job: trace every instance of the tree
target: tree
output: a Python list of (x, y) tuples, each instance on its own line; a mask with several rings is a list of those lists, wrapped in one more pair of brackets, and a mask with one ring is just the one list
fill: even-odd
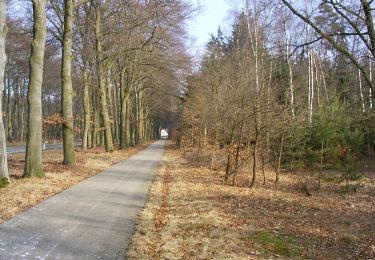
[[(3, 93), (4, 89), (4, 77), (6, 60), (5, 47), (5, 40), (7, 31), (6, 20), (6, 0), (0, 0), (0, 93)], [(7, 159), (6, 146), (5, 130), (4, 128), (2, 108), (2, 98), (0, 98), (0, 180), (4, 178), (9, 179)]]
[[(63, 35), (62, 58), (61, 72), (62, 78), (62, 113), (64, 120), (62, 127), (63, 134), (64, 164), (71, 165), (75, 164), (74, 132), (73, 102), (72, 93), (73, 93), (72, 76), (72, 51), (73, 33), (74, 13), (74, 9), (85, 2), (89, 2), (91, 0), (83, 0), (76, 3), (72, 0), (64, 0), (64, 18)], [(87, 140), (88, 129), (83, 130), (87, 139), (83, 139), (83, 146), (87, 146)], [(88, 93), (84, 92), (84, 101), (87, 101)], [(85, 112), (86, 118), (87, 120), (87, 112)], [(85, 78), (84, 81), (84, 90), (85, 88)]]
[(64, 30), (63, 37), (62, 60), (61, 75), (62, 73), (62, 113), (64, 120), (62, 126), (63, 136), (64, 164), (71, 165), (75, 164), (74, 136), (72, 97), (73, 88), (72, 83), (72, 71), (71, 67), (72, 61), (72, 41), (73, 19), (74, 4), (73, 0), (64, 0)]
[(23, 177), (30, 177), (34, 176), (39, 177), (44, 177), (42, 162), (42, 107), (41, 94), (43, 78), (43, 69), (45, 48), (46, 28), (46, 0), (33, 0), (33, 19), (34, 17), (33, 33), (32, 50), (30, 60), (30, 73), (27, 98), (29, 110), (28, 113), (28, 125), (27, 142), (25, 162)]
[(99, 96), (100, 100), (101, 114), (104, 126), (104, 132), (105, 148), (107, 152), (113, 152), (113, 143), (111, 126), (108, 109), (107, 88), (105, 80), (103, 60), (103, 56), (102, 43), (103, 39), (102, 28), (102, 8), (99, 0), (97, 0), (95, 4), (95, 32), (96, 52), (97, 58), (96, 56), (97, 73), (99, 88)]
[(304, 43), (309, 44), (324, 39), (328, 41), (333, 47), (347, 58), (362, 72), (363, 76), (373, 93), (374, 91), (374, 86), (369, 74), (360, 62), (353, 51), (343, 44), (337, 37), (343, 37), (354, 36), (359, 37), (362, 43), (371, 54), (373, 59), (375, 58), (375, 34), (374, 23), (372, 13), (373, 12), (372, 1), (361, 0), (359, 4), (345, 1), (329, 0), (322, 1), (321, 5), (330, 5), (340, 18), (343, 24), (344, 22), (349, 31), (331, 33), (326, 31), (322, 28), (307, 15), (302, 14), (302, 12), (298, 10), (287, 0), (281, 0), (290, 10), (318, 33), (319, 37), (310, 43)]

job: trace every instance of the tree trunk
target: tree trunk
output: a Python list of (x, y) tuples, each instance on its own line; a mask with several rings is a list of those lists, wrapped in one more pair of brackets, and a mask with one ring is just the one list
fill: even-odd
[(32, 48), (30, 60), (30, 74), (27, 99), (29, 108), (28, 113), (28, 124), (27, 143), (24, 172), (22, 177), (30, 177), (35, 176), (40, 177), (44, 177), (42, 162), (42, 111), (41, 92), (43, 77), (43, 71), (44, 55), (46, 31), (46, 0), (33, 0), (33, 15), (34, 19), (33, 34)]
[[(6, 136), (8, 141), (11, 142), (12, 140), (13, 131), (12, 130), (12, 116), (11, 99), (11, 84), (8, 84), (7, 89), (7, 95), (6, 109), (7, 115), (6, 126), (7, 132), (6, 130), (7, 135)], [(14, 80), (12, 80), (12, 83), (14, 83)]]
[(321, 177), (323, 168), (323, 164), (324, 148), (324, 140), (322, 140), (321, 145), (321, 150), (320, 161), (320, 165), (318, 179), (318, 187), (316, 188), (320, 189), (321, 185)]
[(253, 156), (252, 174), (252, 180), (251, 178), (250, 188), (252, 188), (254, 186), (256, 179), (257, 160), (257, 150), (258, 146), (257, 148), (258, 142), (258, 134), (256, 134), (254, 147)]
[(62, 125), (63, 139), (63, 152), (64, 156), (63, 163), (69, 165), (75, 165), (75, 159), (73, 123), (72, 94), (73, 89), (72, 84), (72, 72), (71, 68), (72, 58), (71, 60), (72, 52), (72, 37), (73, 17), (73, 13), (74, 5), (73, 0), (64, 0), (64, 29), (63, 38), (62, 61), (62, 73), (61, 71), (62, 79), (62, 112), (64, 120)]
[(284, 134), (283, 132), (281, 139), (279, 153), (277, 164), (276, 175), (275, 182), (277, 183), (279, 182), (279, 178), (280, 172), (281, 162), (283, 150)]
[[(4, 87), (4, 78), (6, 61), (5, 46), (5, 40), (7, 31), (6, 22), (6, 0), (0, 0), (0, 93), (3, 93)], [(4, 178), (9, 179), (9, 178), (6, 149), (6, 139), (4, 126), (2, 114), (2, 99), (0, 95), (0, 180)]]
[(84, 120), (84, 127), (82, 141), (82, 148), (83, 150), (87, 150), (88, 146), (88, 141), (90, 126), (90, 114), (89, 95), (89, 91), (88, 72), (86, 66), (84, 66), (83, 73), (83, 86), (84, 90), (83, 96), (83, 100)]
[(113, 152), (113, 144), (111, 127), (108, 110), (107, 99), (107, 93), (105, 81), (104, 72), (102, 61), (102, 47), (101, 36), (102, 38), (101, 31), (101, 13), (99, 3), (97, 0), (96, 9), (96, 14), (95, 33), (96, 41), (97, 63), (97, 69), (99, 88), (100, 99), (101, 113), (104, 126), (105, 136), (105, 148), (107, 152)]
[[(373, 107), (372, 94), (372, 90), (373, 89), (369, 88), (369, 108), (371, 111)], [(372, 81), (372, 60), (369, 56), (369, 76), (371, 83)]]
[[(92, 142), (91, 148), (96, 148), (97, 146), (97, 138), (99, 125), (98, 120), (98, 115), (97, 106), (93, 106), (93, 125), (91, 139), (92, 139), (91, 143)], [(97, 91), (94, 89), (93, 88), (92, 95), (92, 104), (97, 104)]]
[(113, 107), (114, 115), (114, 136), (115, 143), (119, 143), (120, 142), (119, 133), (119, 118), (120, 120), (119, 111), (119, 100), (120, 98), (118, 92), (119, 89), (117, 84), (114, 84), (113, 90), (112, 93), (113, 103), (114, 109)]
[(140, 142), (139, 138), (140, 136), (139, 129), (140, 115), (139, 111), (140, 107), (139, 101), (140, 103), (139, 94), (139, 93), (137, 89), (136, 88), (135, 97), (135, 116), (136, 122), (134, 130), (135, 134), (135, 143), (137, 146)]
[(132, 146), (131, 136), (130, 119), (130, 115), (131, 111), (130, 104), (130, 98), (128, 97), (125, 101), (126, 105), (126, 109), (125, 124), (125, 144), (127, 147)]
[(364, 98), (362, 87), (361, 72), (362, 71), (358, 70), (358, 75), (359, 85), (360, 95), (362, 107), (362, 111), (364, 115), (365, 111), (366, 113)]
[(142, 144), (144, 141), (144, 116), (143, 109), (144, 111), (143, 104), (143, 95), (142, 91), (140, 91), (138, 97), (138, 103), (137, 101), (138, 107), (138, 111), (137, 109), (138, 115), (138, 122), (137, 126), (138, 138), (138, 144)]
[(127, 110), (126, 106), (127, 106), (125, 98), (126, 96), (125, 77), (125, 71), (126, 70), (122, 69), (120, 75), (120, 149), (122, 149), (126, 147), (126, 116)]
[(121, 99), (121, 103), (120, 122), (120, 148), (126, 148), (129, 144), (127, 137), (129, 134), (128, 129), (129, 129), (127, 117), (128, 117), (128, 110), (127, 106), (128, 100), (127, 102), (128, 97), (122, 97)]
[(286, 58), (288, 67), (289, 77), (290, 98), (290, 104), (292, 116), (294, 119), (295, 114), (294, 109), (294, 92), (293, 77), (293, 73), (292, 66), (290, 58), (290, 49), (288, 32), (287, 27), (287, 21), (286, 21), (284, 9), (282, 8), (283, 25), (284, 29), (284, 33), (286, 49)]

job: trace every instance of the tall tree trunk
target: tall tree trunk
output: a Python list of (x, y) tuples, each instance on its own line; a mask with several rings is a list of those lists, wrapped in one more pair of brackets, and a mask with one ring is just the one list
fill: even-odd
[(135, 116), (136, 122), (134, 130), (135, 134), (135, 143), (137, 146), (140, 142), (139, 137), (140, 137), (139, 130), (139, 123), (140, 119), (139, 117), (140, 115), (139, 111), (140, 107), (139, 102), (139, 93), (136, 88), (135, 97)]
[(94, 148), (96, 148), (98, 143), (98, 129), (100, 126), (99, 122), (99, 118), (97, 108), (95, 108), (93, 113), (93, 117), (94, 121), (92, 132), (92, 143), (91, 147)]
[(107, 152), (113, 152), (113, 144), (111, 127), (108, 110), (107, 99), (107, 89), (105, 82), (104, 71), (102, 61), (102, 47), (101, 36), (102, 38), (101, 31), (101, 13), (99, 3), (97, 0), (96, 5), (96, 11), (95, 34), (96, 41), (97, 69), (98, 79), (100, 99), (101, 112), (104, 128), (105, 148)]
[[(369, 88), (369, 108), (371, 111), (373, 107), (372, 94), (372, 90), (373, 89)], [(369, 56), (369, 76), (371, 83), (372, 81), (372, 60)]]
[[(3, 119), (3, 123), (4, 127), (5, 137), (6, 141), (9, 140), (8, 137), (9, 136), (8, 133), (9, 133), (8, 128), (9, 116), (8, 111), (8, 107), (7, 102), (8, 104), (7, 92), (9, 92), (9, 85), (10, 85), (9, 81), (10, 81), (9, 77), (6, 76), (8, 75), (4, 75), (6, 62), (5, 60), (3, 71), (4, 71), (2, 75), (5, 77), (5, 85), (4, 87), (4, 83), (2, 83), (4, 88), (3, 92), (1, 93), (2, 97), (2, 101), (4, 101), (4, 106), (3, 104), (1, 110), (5, 110), (6, 117)], [(5, 36), (4, 39), (4, 56), (6, 59), (5, 48)], [(2, 82), (4, 82), (3, 80)]]
[(88, 67), (84, 66), (83, 73), (83, 89), (84, 87), (83, 96), (83, 100), (84, 120), (84, 127), (82, 141), (82, 148), (83, 150), (87, 150), (88, 146), (88, 142), (90, 126), (90, 113), (89, 94), (89, 90), (88, 73), (87, 68)]
[(125, 71), (126, 70), (122, 69), (120, 75), (120, 122), (120, 150), (126, 147), (126, 103), (125, 96), (126, 98), (125, 78)]
[[(4, 78), (6, 61), (5, 46), (5, 40), (7, 31), (6, 22), (6, 0), (0, 0), (0, 93), (3, 93), (4, 87)], [(4, 178), (9, 179), (7, 159), (6, 148), (6, 139), (4, 126), (2, 114), (2, 99), (0, 95), (0, 180)]]
[(366, 113), (364, 98), (362, 87), (361, 72), (362, 71), (358, 70), (358, 75), (359, 85), (360, 95), (362, 107), (362, 111), (364, 115), (365, 111)]
[(138, 132), (138, 143), (141, 144), (144, 142), (144, 116), (143, 99), (143, 95), (142, 91), (140, 91), (138, 97), (138, 103), (137, 101), (138, 107), (138, 126), (137, 124)]
[(121, 101), (120, 121), (120, 148), (126, 148), (129, 144), (127, 137), (129, 136), (129, 132), (128, 131), (129, 127), (128, 124), (129, 120), (127, 120), (128, 114), (128, 95), (126, 94), (122, 94)]
[(106, 84), (106, 89), (107, 99), (108, 105), (107, 103), (109, 120), (110, 122), (112, 117), (112, 124), (110, 124), (111, 134), (112, 138), (112, 142), (115, 142), (114, 135), (115, 137), (115, 129), (114, 116), (115, 118), (114, 109), (114, 100), (112, 94), (114, 86), (113, 83), (110, 78), (111, 77), (111, 73), (110, 69), (107, 69), (105, 82)]
[(64, 29), (63, 38), (62, 61), (62, 73), (61, 71), (62, 79), (62, 112), (64, 120), (62, 127), (63, 137), (63, 152), (64, 156), (63, 163), (69, 165), (75, 165), (75, 159), (73, 123), (72, 94), (73, 89), (72, 84), (72, 72), (71, 68), (72, 58), (71, 60), (72, 52), (72, 37), (73, 17), (73, 13), (74, 5), (73, 0), (64, 0)]
[(283, 25), (284, 29), (284, 33), (286, 49), (286, 58), (288, 67), (289, 77), (290, 98), (290, 104), (292, 116), (294, 119), (295, 114), (294, 109), (294, 92), (293, 77), (293, 73), (292, 66), (290, 58), (290, 46), (288, 33), (287, 26), (287, 21), (286, 21), (284, 9), (282, 8)]
[(279, 181), (280, 170), (281, 166), (281, 162), (283, 150), (284, 134), (283, 132), (282, 135), (281, 139), (279, 152), (277, 164), (276, 175), (275, 182), (278, 183)]
[[(11, 142), (12, 140), (13, 131), (12, 130), (12, 115), (11, 98), (11, 84), (8, 84), (7, 89), (8, 87), (7, 96), (6, 108), (7, 116), (6, 124), (7, 132), (7, 140)], [(12, 80), (13, 85), (14, 84), (14, 80)]]
[(27, 99), (29, 108), (28, 115), (28, 124), (27, 143), (24, 172), (22, 177), (30, 177), (35, 176), (40, 177), (44, 177), (42, 162), (42, 110), (41, 93), (43, 77), (44, 51), (45, 47), (46, 27), (46, 0), (33, 0), (33, 15), (34, 19), (33, 34), (32, 48), (30, 60), (30, 74)]
[(130, 99), (129, 96), (126, 100), (125, 98), (126, 107), (125, 124), (125, 144), (127, 147), (132, 146), (131, 136), (130, 119), (131, 108), (130, 105)]
[(119, 117), (120, 119), (119, 112), (119, 100), (118, 87), (117, 83), (115, 83), (113, 88), (112, 95), (113, 101), (114, 125), (114, 137), (115, 143), (119, 143), (120, 142), (119, 137)]

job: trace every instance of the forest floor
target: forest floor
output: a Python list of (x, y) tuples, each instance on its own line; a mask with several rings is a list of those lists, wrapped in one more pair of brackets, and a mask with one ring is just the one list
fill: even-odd
[(12, 154), (8, 155), (8, 164), (10, 176), (10, 184), (6, 187), (0, 189), (0, 223), (5, 221), (50, 197), (65, 190), (77, 183), (89, 177), (99, 173), (112, 165), (124, 160), (148, 146), (148, 144), (144, 144), (139, 146), (123, 150), (116, 150), (112, 153), (106, 153), (103, 148), (97, 148), (84, 151), (80, 149), (76, 149), (76, 165), (70, 166), (62, 164), (63, 158), (63, 150), (51, 150), (43, 151), (43, 165), (46, 178), (36, 178), (22, 179), (23, 168), (25, 162), (24, 153)]
[(356, 192), (343, 192), (341, 184), (333, 184), (325, 177), (319, 192), (311, 187), (309, 197), (303, 189), (305, 177), (300, 174), (282, 172), (278, 186), (273, 181), (274, 175), (267, 176), (266, 184), (262, 185), (261, 175), (253, 189), (248, 187), (250, 175), (246, 174), (238, 176), (236, 186), (221, 185), (220, 173), (212, 174), (210, 183), (209, 169), (201, 164), (184, 159), (180, 151), (168, 145), (162, 163), (151, 188), (149, 201), (141, 213), (138, 225), (127, 253), (128, 259), (375, 259), (375, 174), (366, 171), (360, 181), (355, 182)]

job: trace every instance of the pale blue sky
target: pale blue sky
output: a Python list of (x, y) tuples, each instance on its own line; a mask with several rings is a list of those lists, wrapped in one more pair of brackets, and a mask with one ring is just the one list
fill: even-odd
[(196, 40), (193, 44), (191, 51), (193, 55), (197, 53), (198, 57), (203, 53), (205, 45), (210, 38), (210, 34), (216, 34), (220, 25), (224, 32), (228, 32), (231, 28), (230, 29), (231, 22), (229, 13), (234, 10), (235, 6), (233, 3), (237, 1), (223, 0), (189, 0), (196, 6), (200, 5), (200, 10), (198, 14), (187, 24), (190, 36)]

